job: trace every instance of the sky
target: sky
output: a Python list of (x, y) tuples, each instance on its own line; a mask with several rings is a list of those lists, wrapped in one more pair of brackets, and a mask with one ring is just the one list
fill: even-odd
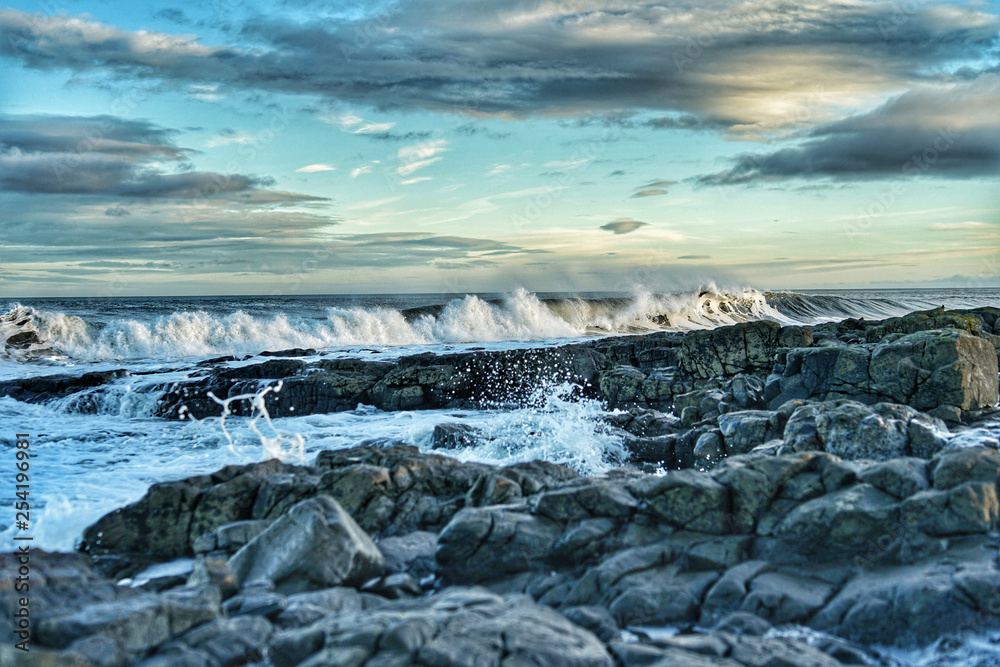
[(676, 290), (710, 283), (775, 289), (1000, 285), (1000, 4), (992, 2), (711, 0), (658, 2), (603, 0), (400, 0), (380, 2), (218, 0), (126, 3), (103, 0), (49, 0), (0, 6), (0, 297), (447, 292)]

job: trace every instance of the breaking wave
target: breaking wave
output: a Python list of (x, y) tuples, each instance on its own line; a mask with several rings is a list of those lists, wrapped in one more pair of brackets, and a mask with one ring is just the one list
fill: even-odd
[[(762, 292), (754, 289), (724, 290), (711, 286), (699, 290), (667, 294), (642, 292), (626, 297), (595, 298), (581, 297), (543, 298), (522, 289), (498, 298), (471, 295), (413, 308), (329, 306), (309, 312), (298, 309), (293, 301), (268, 311), (254, 310), (252, 297), (242, 300), (247, 306), (220, 313), (201, 309), (180, 309), (164, 314), (149, 313), (99, 321), (84, 315), (14, 304), (0, 318), (0, 355), (12, 361), (72, 359), (83, 361), (142, 359), (172, 359), (304, 348), (323, 350), (359, 346), (402, 346), (547, 340), (668, 330), (706, 329), (753, 320), (772, 320), (787, 324), (813, 324), (853, 317), (884, 318), (939, 304), (926, 297), (908, 300), (872, 295), (803, 294), (791, 292)], [(329, 303), (336, 303), (339, 297), (329, 297)]]

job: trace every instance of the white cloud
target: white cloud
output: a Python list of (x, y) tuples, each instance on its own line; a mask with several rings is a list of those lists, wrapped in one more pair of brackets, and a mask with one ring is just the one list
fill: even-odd
[(204, 143), (205, 147), (212, 148), (232, 144), (247, 144), (255, 141), (255, 136), (241, 132), (236, 133), (227, 134), (216, 136), (209, 139)]
[(488, 175), (497, 175), (507, 171), (512, 167), (508, 164), (496, 164), (488, 173)]
[(561, 161), (554, 161), (546, 162), (543, 166), (548, 168), (552, 168), (566, 170), (573, 170), (590, 164), (593, 160), (592, 158), (580, 158)]
[(356, 178), (361, 175), (371, 173), (372, 169), (372, 165), (365, 165), (351, 170), (350, 174), (350, 178)]
[(319, 164), (314, 164), (305, 166), (295, 170), (297, 172), (306, 173), (310, 173), (328, 171), (332, 171), (336, 169), (336, 167), (326, 164), (321, 163)]
[(410, 179), (404, 180), (399, 183), (402, 185), (409, 185), (425, 181), (434, 180), (430, 177), (418, 177)]
[(413, 173), (420, 169), (424, 168), (443, 159), (440, 157), (434, 157), (429, 159), (412, 162), (403, 165), (397, 168), (396, 172), (398, 175), (405, 176)]
[(397, 175), (406, 176), (443, 159), (440, 154), (450, 150), (450, 141), (438, 139), (401, 147), (396, 155), (402, 164), (396, 170)]
[(385, 132), (395, 127), (396, 123), (392, 122), (366, 122), (364, 118), (350, 112), (339, 116), (330, 114), (320, 115), (318, 119), (329, 124), (337, 125), (342, 131), (353, 134), (365, 134), (381, 132)]

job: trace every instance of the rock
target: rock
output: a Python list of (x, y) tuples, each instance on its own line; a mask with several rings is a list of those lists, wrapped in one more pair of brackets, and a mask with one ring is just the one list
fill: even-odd
[(108, 384), (120, 378), (129, 376), (129, 371), (122, 369), (92, 372), (80, 375), (64, 374), (45, 375), (28, 378), (0, 381), (0, 397), (6, 396), (22, 402), (33, 403), (44, 403)]
[(197, 589), (179, 589), (157, 595), (147, 594), (117, 601), (91, 604), (74, 611), (46, 618), (39, 623), (37, 630), (37, 642), (44, 647), (65, 648), (78, 639), (95, 635), (104, 635), (124, 655), (137, 656), (195, 626), (218, 617), (220, 600), (216, 589), (209, 587)]
[(169, 665), (209, 665), (232, 666), (261, 661), (272, 632), (272, 625), (260, 616), (245, 617), (217, 619), (188, 632), (176, 641), (159, 649), (155, 655), (141, 663), (144, 667), (165, 667)]
[(374, 543), (333, 498), (319, 496), (296, 504), (280, 521), (276, 522), (241, 549), (231, 558), (229, 564), (241, 586), (260, 581), (272, 581), (282, 590), (295, 592), (344, 584), (358, 585), (380, 573), (384, 565), (383, 556)]
[(741, 374), (734, 377), (730, 386), (730, 390), (737, 405), (742, 408), (747, 409), (761, 408), (764, 407), (763, 399), (764, 395), (764, 382), (759, 378), (753, 375)]
[(926, 642), (928, 638), (940, 636), (942, 628), (976, 628), (997, 624), (1000, 606), (984, 613), (976, 610), (976, 604), (957, 587), (955, 559), (962, 561), (962, 570), (978, 571), (980, 580), (987, 576), (993, 584), (1000, 583), (1000, 575), (995, 562), (995, 555), (978, 544), (971, 544), (966, 548), (958, 550), (940, 560), (930, 559), (908, 566), (883, 566), (860, 574), (847, 583), (809, 623), (812, 627), (863, 643), (891, 643), (897, 645)]
[(739, 325), (722, 327), (708, 331), (689, 332), (684, 338), (680, 350), (680, 367), (689, 374), (702, 378), (709, 378), (770, 369), (777, 349), (781, 326), (773, 322), (762, 320)]
[(694, 457), (696, 462), (700, 462), (705, 467), (710, 467), (722, 459), (726, 454), (725, 444), (721, 432), (717, 432), (711, 431), (700, 435), (694, 447)]
[(644, 479), (631, 485), (632, 494), (646, 501), (653, 516), (674, 526), (715, 534), (728, 533), (727, 514), (729, 510), (729, 500), (726, 488), (706, 475), (690, 470), (671, 471), (660, 478)]
[(771, 630), (772, 626), (771, 624), (756, 614), (745, 612), (733, 612), (726, 615), (720, 619), (712, 629), (717, 632), (723, 632), (735, 635), (762, 636)]
[(359, 592), (353, 588), (341, 587), (333, 588), (291, 595), (286, 598), (284, 610), (280, 612), (274, 620), (282, 628), (299, 628), (308, 626), (329, 615), (353, 612), (384, 606), (388, 602), (383, 598), (373, 594)]
[(610, 370), (600, 373), (599, 386), (602, 393), (610, 406), (628, 405), (628, 404), (643, 400), (642, 386), (646, 377), (643, 372), (631, 366), (618, 366)]
[(747, 410), (745, 411), (732, 412), (719, 416), (718, 421), (721, 432), (725, 442), (726, 454), (730, 456), (747, 453), (756, 446), (763, 444), (775, 436), (771, 421), (774, 413), (767, 411)]
[(307, 476), (309, 468), (297, 468), (274, 460), (247, 466), (230, 466), (210, 475), (202, 475), (175, 482), (154, 484), (140, 501), (109, 513), (85, 530), (81, 548), (93, 555), (119, 553), (146, 554), (165, 559), (189, 555), (195, 539), (225, 524), (258, 517), (253, 517), (254, 505), (262, 480), (271, 475)]
[(825, 558), (848, 557), (877, 541), (880, 536), (889, 532), (898, 520), (900, 510), (895, 498), (869, 484), (859, 484), (803, 503), (791, 511), (776, 527), (775, 534), (784, 545), (769, 556), (775, 559), (782, 558), (782, 551), (789, 556), (810, 557), (821, 555)]
[(536, 604), (526, 596), (498, 596), (481, 589), (454, 588), (434, 596), (395, 602), (377, 609), (328, 616), (304, 631), (278, 633), (271, 641), (269, 655), (276, 667), (304, 664), (437, 664), (460, 665), (498, 664), (539, 664), (559, 666), (611, 667), (614, 663), (598, 639), (551, 609)]
[(867, 467), (858, 473), (859, 480), (869, 484), (897, 498), (902, 499), (928, 489), (927, 462), (917, 458), (897, 458)]
[(933, 488), (941, 490), (948, 489), (966, 482), (984, 482), (996, 485), (1000, 482), (1000, 453), (993, 449), (985, 447), (968, 447), (944, 452), (930, 463), (931, 477), (933, 481)]
[(995, 482), (986, 483), (973, 481), (955, 486), (945, 491), (931, 490), (913, 494), (902, 503), (902, 521), (904, 526), (913, 527), (930, 536), (937, 537), (986, 532), (995, 529), (1000, 506)]
[(431, 439), (431, 449), (460, 449), (474, 446), (479, 442), (481, 435), (480, 430), (467, 424), (455, 423), (435, 424)]
[(925, 411), (951, 406), (965, 411), (994, 406), (999, 398), (996, 367), (997, 355), (992, 345), (985, 340), (952, 329), (913, 333), (878, 345), (809, 348), (788, 350), (780, 374), (767, 382), (772, 389), (766, 394), (772, 409), (791, 399), (825, 399), (848, 398), (869, 404), (885, 401), (903, 404)]
[(385, 570), (390, 573), (399, 573), (408, 572), (418, 579), (433, 575), (435, 568), (435, 553), (437, 545), (437, 534), (426, 531), (415, 531), (406, 535), (383, 538), (378, 543), (378, 547), (382, 552), (385, 559)]
[(506, 575), (533, 570), (544, 566), (544, 560), (561, 531), (560, 525), (550, 519), (501, 507), (467, 508), (458, 513), (439, 535), (436, 558), (446, 581), (452, 583), (476, 583), (498, 579)]
[(827, 582), (797, 575), (777, 572), (767, 572), (759, 575), (751, 580), (748, 593), (741, 604), (741, 610), (754, 614), (776, 625), (788, 623), (802, 623), (809, 619), (817, 610), (821, 609), (834, 592), (836, 587)]
[(867, 405), (846, 399), (821, 403), (807, 403), (795, 408), (784, 427), (783, 439), (787, 447), (794, 451), (821, 450), (849, 460), (863, 459), (884, 460), (911, 455), (930, 457), (945, 446), (947, 429), (942, 421), (905, 406), (883, 403)]
[(591, 632), (602, 642), (608, 642), (619, 637), (620, 630), (612, 615), (605, 608), (598, 606), (571, 606), (561, 610), (562, 614), (573, 623)]
[(375, 594), (388, 599), (400, 599), (418, 596), (423, 593), (423, 589), (418, 581), (408, 573), (394, 573), (368, 582), (360, 589), (364, 592)]

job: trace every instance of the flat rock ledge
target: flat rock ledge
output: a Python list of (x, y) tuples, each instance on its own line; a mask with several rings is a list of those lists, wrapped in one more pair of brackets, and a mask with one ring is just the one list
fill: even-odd
[[(824, 451), (758, 451), (726, 457), (710, 470), (674, 470), (658, 475), (625, 468), (589, 478), (544, 462), (498, 467), (461, 462), (404, 446), (323, 451), (311, 467), (269, 461), (153, 486), (141, 501), (106, 515), (87, 530), (79, 554), (32, 553), (32, 653), (26, 657), (1, 647), (3, 664), (48, 665), (665, 665), (806, 665), (877, 664), (872, 645), (924, 645), (948, 633), (979, 632), (1000, 626), (1000, 568), (998, 558), (1000, 452), (989, 446), (947, 448), (932, 456), (848, 461)], [(18, 595), (11, 587), (18, 566), (15, 554), (0, 555), (2, 623), (10, 629)], [(138, 577), (146, 566), (180, 557), (194, 562), (183, 574)], [(679, 632), (671, 637), (648, 629), (666, 626)]]

